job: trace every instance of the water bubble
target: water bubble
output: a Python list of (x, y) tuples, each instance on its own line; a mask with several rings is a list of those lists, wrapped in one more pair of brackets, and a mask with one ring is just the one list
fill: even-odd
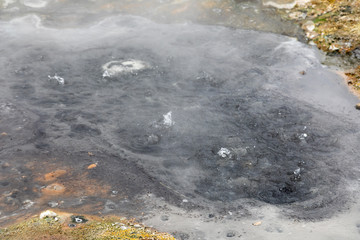
[(84, 223), (88, 221), (84, 216), (71, 216), (71, 219), (73, 223)]
[(295, 170), (294, 173), (295, 175), (299, 175), (301, 171), (301, 169), (299, 168)]
[(299, 139), (302, 140), (304, 140), (309, 136), (305, 133), (303, 133), (299, 135)]

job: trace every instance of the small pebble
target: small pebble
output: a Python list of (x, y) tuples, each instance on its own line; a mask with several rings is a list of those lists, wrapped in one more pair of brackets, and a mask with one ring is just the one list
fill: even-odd
[(118, 193), (119, 192), (114, 190), (110, 192), (112, 193), (111, 194), (112, 196), (116, 196)]
[(69, 227), (76, 227), (76, 224), (70, 223), (72, 224), (68, 224)]
[(128, 228), (125, 226), (121, 226), (120, 229), (122, 230), (126, 230)]
[(360, 103), (356, 104), (355, 108), (358, 110), (360, 110)]
[(3, 167), (1, 168), (6, 168), (10, 166), (10, 164), (6, 162), (1, 165)]
[(315, 29), (315, 25), (314, 22), (309, 20), (310, 21), (307, 21), (304, 25), (303, 23), (303, 28), (304, 28), (309, 31), (313, 31)]
[(54, 208), (58, 206), (59, 204), (59, 203), (54, 201), (50, 201), (49, 203), (48, 201), (48, 206), (52, 208)]
[(235, 232), (229, 231), (231, 232), (228, 232), (226, 236), (229, 237), (234, 237), (235, 236)]
[(251, 225), (255, 226), (259, 226), (263, 223), (260, 221), (254, 223)]
[(163, 215), (162, 217), (161, 215), (161, 220), (164, 221), (168, 221), (169, 220), (169, 216), (165, 215)]

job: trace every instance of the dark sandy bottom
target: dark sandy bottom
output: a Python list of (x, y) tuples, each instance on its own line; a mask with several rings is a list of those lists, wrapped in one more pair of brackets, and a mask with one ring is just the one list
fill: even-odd
[(48, 208), (102, 215), (112, 214), (137, 218), (163, 231), (169, 231), (180, 239), (290, 239), (302, 239), (306, 236), (310, 239), (358, 239), (359, 233), (355, 217), (359, 210), (355, 200), (358, 193), (359, 168), (357, 162), (359, 139), (357, 113), (353, 106), (356, 101), (341, 84), (341, 78), (322, 66), (315, 50), (290, 38), (268, 33), (190, 24), (159, 24), (139, 17), (119, 16), (105, 19), (90, 27), (60, 29), (44, 27), (38, 17), (34, 15), (0, 23), (0, 143), (1, 157), (0, 180), (0, 221), (4, 225), (20, 218)]

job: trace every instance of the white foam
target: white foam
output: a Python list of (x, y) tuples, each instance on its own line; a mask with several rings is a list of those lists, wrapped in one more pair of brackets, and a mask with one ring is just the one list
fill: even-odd
[(175, 123), (172, 119), (172, 113), (171, 111), (166, 114), (162, 116), (165, 118), (163, 120), (163, 124), (166, 126), (170, 127), (174, 125)]
[(132, 73), (145, 69), (149, 67), (149, 64), (143, 61), (139, 60), (129, 59), (130, 60), (120, 61), (111, 61), (107, 63), (102, 66), (103, 71), (103, 77), (111, 77), (116, 76), (121, 74)]
[(231, 156), (231, 151), (229, 149), (225, 148), (221, 148), (218, 152), (217, 154), (221, 157), (223, 158)]
[(45, 211), (40, 214), (40, 219), (48, 218), (52, 218), (57, 216), (57, 214), (55, 212), (48, 210)]
[(49, 80), (56, 80), (60, 85), (64, 85), (65, 83), (65, 82), (64, 78), (61, 77), (56, 74), (53, 76), (48, 75)]
[(300, 133), (299, 139), (301, 140), (305, 140), (306, 137), (307, 139), (308, 135), (306, 133), (302, 133), (301, 135)]
[(269, 6), (281, 9), (291, 9), (295, 7), (295, 5), (303, 5), (310, 1), (311, 0), (296, 0), (292, 1), (276, 0), (263, 0), (263, 5), (265, 6)]
[(33, 8), (43, 8), (47, 6), (48, 2), (49, 1), (43, 0), (22, 0), (22, 2), (25, 6)]

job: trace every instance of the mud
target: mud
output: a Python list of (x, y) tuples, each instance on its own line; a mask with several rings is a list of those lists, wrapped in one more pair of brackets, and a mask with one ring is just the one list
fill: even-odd
[[(140, 17), (123, 15), (106, 18), (90, 26), (62, 29), (46, 26), (36, 14), (0, 22), (1, 109), (1, 151), (0, 219), (2, 226), (50, 207), (67, 211), (103, 215), (111, 214), (135, 217), (165, 231), (173, 232), (178, 239), (212, 239), (252, 237), (265, 237), (271, 232), (285, 239), (291, 228), (289, 224), (295, 220), (305, 223), (327, 219), (337, 221), (337, 213), (348, 214), (348, 208), (356, 206), (359, 170), (357, 160), (359, 139), (356, 133), (359, 126), (358, 113), (353, 106), (358, 100), (349, 93), (340, 76), (323, 66), (317, 50), (288, 37), (263, 32), (193, 24), (162, 24)], [(120, 64), (129, 61), (143, 63), (146, 68)], [(354, 225), (348, 239), (356, 239), (358, 233)], [(47, 76), (57, 76), (64, 79), (63, 85)], [(108, 67), (113, 73), (103, 76)], [(259, 227), (258, 233), (248, 227)], [(297, 225), (294, 231), (301, 232), (301, 228)]]

